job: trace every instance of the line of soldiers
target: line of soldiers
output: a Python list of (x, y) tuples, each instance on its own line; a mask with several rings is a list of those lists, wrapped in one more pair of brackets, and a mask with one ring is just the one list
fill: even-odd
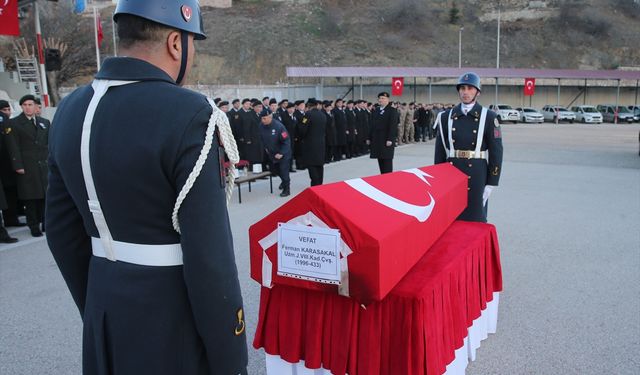
[[(378, 105), (364, 100), (344, 100), (340, 98), (334, 101), (329, 100), (319, 101), (315, 99), (290, 101), (286, 99), (279, 100), (264, 96), (261, 100), (254, 98), (235, 99), (230, 103), (217, 97), (214, 101), (220, 109), (226, 112), (238, 147), (241, 159), (246, 160), (251, 164), (262, 164), (265, 169), (272, 161), (260, 135), (260, 127), (263, 123), (261, 113), (266, 110), (277, 123), (281, 123), (285, 127), (290, 140), (291, 156), (289, 160), (289, 173), (294, 173), (299, 169), (307, 169), (309, 156), (304, 157), (302, 144), (314, 150), (313, 164), (318, 164), (317, 159), (321, 159), (324, 164), (369, 154), (371, 145), (366, 144), (371, 132), (372, 116)], [(433, 139), (435, 135), (433, 124), (437, 113), (452, 106), (440, 104), (426, 105), (419, 103), (409, 103), (391, 102), (390, 104), (399, 114), (396, 143), (399, 145)], [(306, 128), (305, 117), (314, 108), (325, 116), (324, 132), (304, 140), (300, 137), (301, 129)], [(318, 170), (311, 179), (312, 185), (322, 183)], [(283, 181), (281, 189), (288, 186), (288, 182)]]
[[(8, 234), (4, 226), (21, 226), (28, 225), (32, 236), (39, 237), (43, 235), (44, 227), (44, 207), (48, 169), (47, 163), (48, 149), (48, 134), (50, 126), (50, 121), (40, 116), (41, 110), (41, 101), (32, 95), (24, 95), (19, 102), (23, 112), (11, 119), (11, 109), (7, 101), (0, 101), (0, 205), (3, 218), (0, 222), (0, 242), (11, 243), (19, 241)], [(23, 211), (26, 216), (27, 224), (19, 222), (18, 217)]]

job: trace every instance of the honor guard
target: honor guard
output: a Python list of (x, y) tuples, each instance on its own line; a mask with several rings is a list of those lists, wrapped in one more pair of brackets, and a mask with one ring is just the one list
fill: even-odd
[(134, 374), (173, 375), (210, 374), (233, 375), (246, 373), (247, 355), (245, 318), (224, 191), (235, 174), (233, 168), (228, 179), (223, 168), (225, 152), (233, 164), (239, 160), (226, 115), (204, 96), (181, 87), (189, 73), (194, 59), (194, 40), (205, 39), (197, 0), (121, 1), (117, 4), (114, 16), (120, 40), (121, 57), (107, 58), (91, 84), (77, 89), (60, 103), (51, 129), (49, 161), (50, 169), (46, 211), (47, 242), (79, 310), (83, 323), (83, 374)]
[(439, 113), (434, 125), (438, 130), (435, 151), (435, 164), (449, 162), (468, 176), (468, 202), (467, 207), (457, 219), (482, 222), (487, 222), (487, 202), (493, 188), (498, 185), (500, 176), (503, 152), (501, 129), (495, 113), (477, 103), (477, 98), (481, 92), (480, 77), (474, 73), (466, 73), (459, 78), (457, 88), (461, 103), (450, 109)]
[(381, 174), (393, 172), (393, 161), (398, 122), (399, 121), (397, 111), (389, 102), (389, 93), (385, 92), (378, 93), (379, 108), (373, 110), (371, 117), (372, 119), (368, 138), (366, 142), (370, 147), (370, 158), (377, 158)]

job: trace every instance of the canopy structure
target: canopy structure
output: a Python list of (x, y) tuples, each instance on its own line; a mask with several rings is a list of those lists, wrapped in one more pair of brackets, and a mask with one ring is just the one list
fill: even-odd
[(638, 105), (638, 90), (640, 79), (640, 70), (580, 70), (558, 69), (539, 69), (489, 68), (465, 67), (460, 68), (440, 67), (286, 67), (287, 77), (306, 78), (352, 78), (351, 91), (354, 91), (354, 78), (376, 77), (380, 78), (395, 77), (414, 77), (414, 101), (415, 99), (415, 86), (416, 77), (425, 77), (429, 79), (429, 102), (431, 102), (431, 86), (433, 78), (453, 78), (458, 77), (467, 72), (473, 71), (483, 78), (495, 78), (495, 104), (498, 104), (499, 79), (529, 78), (544, 79), (557, 79), (557, 105), (560, 106), (560, 96), (561, 80), (584, 80), (584, 92), (586, 93), (588, 80), (610, 80), (617, 81), (617, 87), (615, 104), (617, 108), (619, 102), (621, 81), (635, 81), (635, 104)]
[(531, 78), (568, 79), (585, 79), (592, 80), (596, 79), (617, 80), (640, 80), (640, 71), (612, 70), (581, 70), (547, 69), (475, 68), (471, 67), (459, 68), (423, 67), (286, 67), (287, 77), (422, 77), (445, 78), (457, 77), (467, 72), (472, 71), (485, 78)]

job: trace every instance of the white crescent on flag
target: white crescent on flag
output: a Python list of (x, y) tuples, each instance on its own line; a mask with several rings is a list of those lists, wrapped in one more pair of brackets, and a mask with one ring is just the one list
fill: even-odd
[[(420, 222), (425, 222), (430, 216), (436, 204), (434, 197), (429, 193), (427, 193), (430, 199), (430, 203), (425, 206), (415, 205), (398, 199), (378, 189), (366, 182), (360, 178), (345, 181), (346, 184), (367, 197), (389, 208), (415, 218)], [(434, 177), (416, 168), (401, 171), (412, 174), (420, 179), (426, 184), (430, 186), (427, 177), (432, 178)]]
[(402, 86), (402, 81), (398, 79), (397, 78), (394, 82), (394, 86), (396, 89), (400, 89)]

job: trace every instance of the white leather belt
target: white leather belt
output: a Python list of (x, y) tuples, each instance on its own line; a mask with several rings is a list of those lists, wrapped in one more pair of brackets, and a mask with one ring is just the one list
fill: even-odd
[(463, 150), (455, 150), (455, 158), (468, 159), (486, 159), (487, 157), (487, 153), (486, 151), (482, 151), (478, 152), (479, 151)]
[[(183, 264), (181, 244), (153, 245), (129, 243), (112, 240), (111, 244), (114, 257), (112, 260), (147, 266), (175, 266)], [(100, 238), (91, 237), (93, 256), (107, 258), (103, 242)]]

